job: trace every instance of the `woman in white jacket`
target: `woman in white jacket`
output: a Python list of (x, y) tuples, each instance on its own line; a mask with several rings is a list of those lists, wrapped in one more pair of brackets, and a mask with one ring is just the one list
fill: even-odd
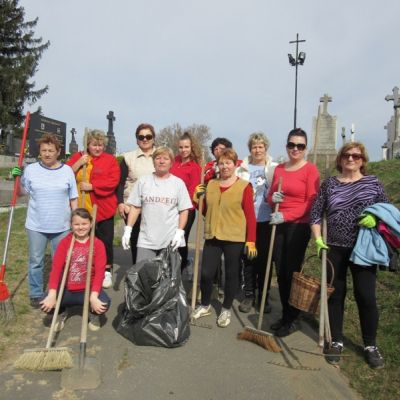
[[(271, 226), (269, 225), (270, 215), (272, 211), (269, 205), (265, 200), (277, 163), (272, 161), (272, 157), (267, 153), (269, 146), (269, 141), (263, 132), (255, 132), (250, 135), (248, 142), (248, 146), (250, 153), (243, 161), (236, 171), (237, 176), (248, 181), (252, 184), (254, 195), (254, 205), (257, 221), (256, 242), (256, 246), (258, 253), (257, 257), (251, 260), (245, 259), (244, 264), (244, 298), (239, 307), (240, 312), (249, 312), (254, 304), (255, 300), (256, 289), (258, 289), (258, 306), (260, 305), (263, 286), (265, 275), (265, 270), (268, 253), (268, 245), (271, 232)], [(268, 312), (272, 309), (266, 304), (265, 311)]]

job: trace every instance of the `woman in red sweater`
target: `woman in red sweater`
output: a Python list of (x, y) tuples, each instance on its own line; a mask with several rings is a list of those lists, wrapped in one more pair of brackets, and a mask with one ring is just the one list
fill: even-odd
[[(283, 337), (295, 332), (298, 328), (297, 318), (300, 311), (288, 304), (289, 299), (293, 272), (300, 270), (310, 237), (310, 210), (319, 188), (319, 173), (316, 166), (305, 159), (305, 153), (307, 145), (307, 135), (302, 129), (298, 128), (289, 132), (286, 147), (289, 160), (283, 164), (276, 167), (268, 196), (268, 201), (272, 206), (276, 203), (280, 203), (279, 211), (271, 214), (271, 224), (277, 225), (273, 256), (277, 271), (278, 284), (282, 308), (282, 318), (270, 326), (275, 331), (275, 335)], [(278, 182), (282, 177), (282, 190), (278, 192)]]
[(217, 326), (222, 327), (229, 326), (231, 319), (231, 308), (239, 283), (239, 270), (243, 249), (249, 259), (257, 257), (257, 251), (255, 246), (256, 234), (256, 219), (253, 200), (253, 190), (251, 184), (235, 175), (236, 165), (238, 157), (233, 149), (228, 148), (222, 151), (218, 161), (218, 166), (220, 173), (220, 178), (210, 180), (206, 188), (204, 184), (197, 186), (194, 199), (205, 193), (205, 241), (203, 250), (201, 272), (201, 305), (193, 312), (192, 317), (196, 319), (211, 314), (211, 299), (213, 279), (221, 262), (221, 256), (224, 255), (225, 263), (225, 274), (224, 297), (222, 308), (217, 320)]
[[(63, 327), (68, 316), (67, 309), (77, 305), (83, 305), (84, 301), (84, 294), (86, 282), (86, 271), (89, 254), (89, 248), (90, 242), (89, 237), (92, 226), (92, 217), (86, 209), (79, 208), (72, 211), (71, 224), (72, 233), (62, 239), (57, 248), (54, 256), (48, 284), (49, 290), (47, 296), (41, 301), (41, 309), (45, 312), (50, 312), (55, 307), (58, 290), (66, 263), (67, 253), (74, 235), (75, 241), (71, 257), (70, 265), (65, 288), (61, 302), (59, 318), (56, 327), (56, 331), (60, 331)], [(109, 307), (111, 301), (107, 294), (102, 290), (102, 283), (104, 278), (106, 259), (106, 254), (104, 244), (99, 239), (95, 238), (93, 256), (93, 263), (91, 277), (90, 307), (89, 320), (89, 328), (94, 331), (100, 329), (100, 315), (105, 313)]]
[[(179, 153), (176, 157), (174, 162), (170, 170), (171, 173), (183, 180), (185, 184), (191, 199), (192, 199), (196, 186), (200, 183), (201, 177), (201, 168), (199, 164), (201, 161), (201, 152), (200, 147), (196, 140), (189, 132), (185, 132), (179, 139), (178, 148)], [(188, 261), (188, 240), (191, 228), (195, 219), (195, 207), (193, 203), (192, 207), (189, 211), (187, 223), (184, 230), (185, 234), (185, 246), (178, 249), (182, 259), (181, 270), (182, 271), (187, 267)]]
[[(118, 162), (114, 156), (105, 152), (105, 147), (107, 143), (107, 138), (104, 132), (100, 130), (91, 130), (87, 136), (87, 148), (85, 152), (74, 153), (66, 163), (71, 166), (75, 174), (79, 191), (79, 197), (78, 204), (91, 212), (93, 204), (97, 204), (98, 208), (96, 220), (96, 235), (104, 244), (106, 249), (107, 259), (105, 278), (103, 284), (104, 289), (112, 286), (113, 245), (114, 231), (114, 217), (117, 207), (117, 199), (115, 191), (120, 179), (120, 170)], [(84, 164), (86, 167), (85, 177), (83, 169)]]

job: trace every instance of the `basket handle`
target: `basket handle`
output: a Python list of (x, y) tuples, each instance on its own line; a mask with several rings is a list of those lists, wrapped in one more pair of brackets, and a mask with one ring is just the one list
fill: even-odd
[[(329, 283), (329, 284), (332, 288), (335, 273), (334, 272), (334, 267), (331, 261), (330, 261), (328, 257), (327, 258), (327, 262), (329, 265), (331, 269), (331, 279)], [(309, 255), (303, 262), (301, 268), (300, 273), (303, 273), (304, 268), (306, 263), (307, 262), (312, 258), (317, 257), (317, 255)]]

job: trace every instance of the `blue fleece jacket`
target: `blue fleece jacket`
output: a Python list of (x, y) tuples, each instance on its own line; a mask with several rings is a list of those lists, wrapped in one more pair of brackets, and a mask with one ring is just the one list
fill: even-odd
[[(350, 257), (350, 260), (357, 265), (368, 266), (377, 264), (380, 265), (388, 266), (390, 261), (386, 244), (383, 238), (377, 230), (360, 227), (357, 241)], [(366, 208), (363, 212), (363, 214), (368, 213), (372, 214), (385, 223), (396, 236), (400, 237), (400, 212), (394, 205), (387, 203), (377, 203)]]

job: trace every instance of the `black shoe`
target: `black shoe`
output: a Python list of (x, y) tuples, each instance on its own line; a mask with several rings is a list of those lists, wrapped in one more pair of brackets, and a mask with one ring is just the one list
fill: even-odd
[(283, 324), (279, 329), (275, 331), (275, 336), (280, 337), (284, 337), (289, 335), (299, 330), (299, 327), (297, 322), (293, 321), (294, 322)]
[(254, 302), (254, 298), (250, 297), (245, 297), (240, 304), (239, 307), (238, 306), (240, 312), (246, 313), (250, 312)]
[(324, 349), (325, 360), (329, 363), (333, 365), (337, 365), (340, 361), (343, 348), (343, 344), (340, 342), (332, 342), (331, 347), (325, 346)]
[(283, 320), (281, 319), (280, 319), (274, 323), (270, 326), (270, 329), (275, 331), (281, 328), (284, 324)]
[[(269, 302), (268, 300), (267, 300), (264, 307), (264, 314), (268, 314), (272, 312), (272, 307)], [(261, 308), (261, 304), (259, 302), (258, 307), (259, 312)]]
[(41, 304), (39, 303), (44, 299), (41, 297), (37, 297), (39, 298), (30, 298), (30, 303), (31, 307), (35, 309), (39, 309), (41, 308)]
[(368, 346), (364, 349), (364, 353), (366, 361), (372, 369), (380, 369), (384, 367), (384, 360), (377, 347), (375, 346)]

